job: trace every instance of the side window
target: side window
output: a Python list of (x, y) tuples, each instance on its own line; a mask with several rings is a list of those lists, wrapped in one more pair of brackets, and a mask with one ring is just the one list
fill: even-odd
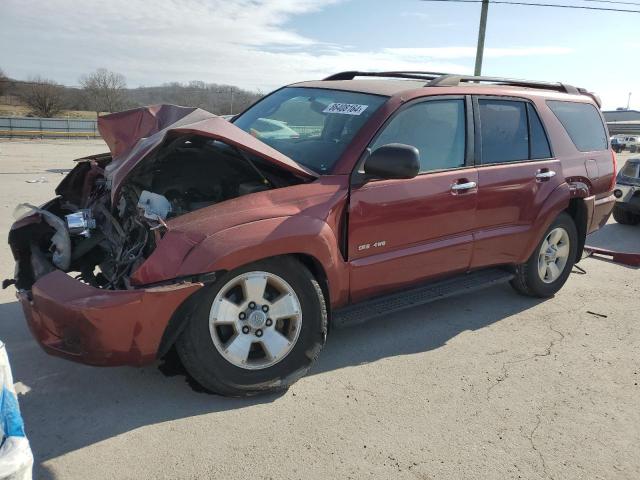
[(485, 164), (525, 160), (529, 158), (529, 151), (528, 128), (526, 106), (524, 102), (507, 100), (479, 99), (479, 110), (481, 129), (481, 148), (482, 156), (481, 163)]
[(390, 143), (400, 143), (414, 146), (420, 151), (420, 171), (425, 172), (442, 169), (462, 167), (465, 163), (465, 150), (466, 128), (464, 99), (426, 101), (412, 105), (402, 110), (391, 119), (371, 145), (372, 150)]
[(561, 101), (554, 101), (548, 100), (547, 104), (552, 111), (563, 125), (569, 136), (578, 150), (583, 152), (607, 150), (608, 146), (608, 142), (606, 132), (600, 116), (597, 110), (592, 104)]
[(530, 155), (530, 159), (542, 159), (551, 157), (551, 153), (548, 140), (540, 119), (535, 109), (531, 104), (527, 104), (527, 110), (529, 122)]
[(623, 168), (620, 173), (621, 175), (622, 176), (634, 179), (640, 177), (637, 173), (638, 169), (638, 164), (633, 162), (627, 162)]

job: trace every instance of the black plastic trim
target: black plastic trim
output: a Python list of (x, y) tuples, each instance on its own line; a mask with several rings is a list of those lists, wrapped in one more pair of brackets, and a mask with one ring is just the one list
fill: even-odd
[[(487, 95), (472, 95), (473, 101), (475, 136), (475, 166), (480, 168), (486, 166), (515, 164), (531, 162), (557, 160), (552, 143), (548, 134), (547, 128), (534, 102), (527, 98), (515, 96)], [(481, 132), (482, 128), (480, 117), (479, 100), (515, 101), (531, 105), (538, 116), (548, 143), (551, 157), (543, 158), (516, 160), (505, 162), (500, 162), (482, 163), (482, 156)], [(531, 134), (528, 110), (524, 108), (527, 115), (527, 125), (529, 141), (528, 142), (528, 156), (531, 157)]]

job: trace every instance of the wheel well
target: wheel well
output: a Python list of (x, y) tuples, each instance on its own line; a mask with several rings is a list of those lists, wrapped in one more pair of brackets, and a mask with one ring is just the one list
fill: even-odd
[(319, 283), (322, 289), (323, 293), (325, 297), (325, 301), (329, 306), (329, 299), (328, 280), (325, 272), (323, 267), (319, 261), (314, 257), (310, 255), (304, 254), (294, 254), (293, 256), (304, 265), (306, 266)]
[(328, 321), (328, 327), (331, 328), (331, 314), (329, 288), (327, 276), (322, 264), (313, 256), (306, 254), (294, 254), (293, 257), (295, 258), (308, 268), (311, 273), (316, 279), (321, 287), (327, 309)]
[[(157, 354), (157, 358), (162, 358), (167, 353), (183, 330), (198, 303), (200, 296), (205, 289), (204, 288), (197, 291), (183, 302), (173, 314), (163, 334)], [(285, 256), (291, 256), (300, 262), (308, 269), (318, 282), (321, 287), (327, 309), (329, 328), (331, 324), (330, 298), (329, 295), (328, 280), (322, 264), (313, 256), (305, 254), (282, 255)], [(219, 271), (220, 276), (227, 272), (225, 271)], [(268, 257), (260, 260), (265, 260), (268, 258), (278, 258), (276, 257)]]
[(570, 200), (569, 206), (565, 211), (573, 218), (578, 234), (578, 247), (576, 251), (576, 256), (575, 263), (579, 262), (582, 257), (582, 254), (586, 239), (587, 225), (588, 215), (587, 208), (583, 199), (579, 198), (574, 198)]

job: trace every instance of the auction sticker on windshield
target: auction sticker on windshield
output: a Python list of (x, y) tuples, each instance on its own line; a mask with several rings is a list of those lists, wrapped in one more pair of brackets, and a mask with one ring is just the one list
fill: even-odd
[(338, 103), (330, 103), (323, 111), (323, 113), (334, 113), (352, 115), (360, 115), (369, 106), (365, 105), (356, 104)]

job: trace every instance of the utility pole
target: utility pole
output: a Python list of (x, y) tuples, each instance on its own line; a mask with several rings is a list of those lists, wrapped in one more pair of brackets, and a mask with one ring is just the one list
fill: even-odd
[(633, 92), (629, 92), (628, 96), (627, 109), (628, 111), (630, 108), (630, 100), (632, 93)]
[(475, 77), (481, 75), (483, 56), (485, 37), (487, 17), (488, 12), (489, 0), (482, 0), (482, 4), (480, 21), (478, 37), (477, 48), (474, 72)]

